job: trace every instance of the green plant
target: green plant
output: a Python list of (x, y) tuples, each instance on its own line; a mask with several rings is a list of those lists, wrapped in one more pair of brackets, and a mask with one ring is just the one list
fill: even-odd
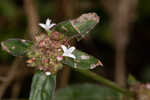
[(26, 56), (30, 59), (26, 61), (30, 67), (31, 66), (36, 67), (37, 71), (34, 76), (33, 79), (30, 96), (30, 100), (42, 100), (48, 98), (52, 98), (52, 93), (55, 87), (54, 81), (56, 81), (56, 73), (59, 69), (63, 68), (63, 64), (70, 66), (74, 68), (83, 69), (92, 69), (102, 64), (98, 59), (83, 52), (79, 50), (75, 49), (75, 47), (70, 47), (69, 43), (72, 38), (75, 37), (78, 39), (80, 39), (86, 35), (99, 21), (99, 17), (94, 13), (87, 13), (89, 14), (84, 14), (78, 18), (73, 20), (65, 21), (55, 26), (55, 24), (51, 24), (51, 20), (47, 19), (46, 24), (38, 24), (47, 31), (43, 34), (34, 34), (34, 40), (32, 41), (21, 39), (10, 39), (5, 41), (1, 43), (2, 48), (5, 50), (9, 53), (15, 56)]
[[(104, 87), (98, 88), (100, 89), (96, 91), (102, 91), (99, 93), (102, 93), (103, 89), (104, 91), (109, 94), (104, 96), (103, 100), (109, 100), (108, 95), (114, 95), (110, 93), (114, 93), (116, 99), (116, 96), (119, 97), (118, 92), (123, 94), (126, 96), (130, 97), (134, 97), (134, 93), (127, 90), (119, 87), (114, 83), (90, 71), (87, 69), (92, 69), (96, 67), (97, 66), (102, 66), (102, 64), (100, 60), (88, 54), (77, 49), (73, 46), (71, 46), (71, 41), (74, 39), (79, 40), (86, 36), (85, 35), (89, 33), (99, 21), (99, 17), (94, 13), (87, 13), (89, 14), (84, 14), (77, 18), (78, 19), (68, 20), (60, 23), (56, 25), (52, 23), (51, 25), (51, 20), (47, 19), (46, 24), (44, 24), (40, 23), (39, 25), (46, 30), (46, 33), (34, 34), (34, 40), (31, 41), (22, 39), (10, 39), (2, 42), (1, 45), (5, 51), (15, 56), (27, 56), (29, 59), (26, 61), (29, 67), (30, 66), (35, 67), (37, 70), (34, 75), (32, 82), (31, 90), (29, 100), (53, 100), (54, 92), (55, 94), (56, 77), (58, 70), (62, 69), (64, 64), (65, 65), (66, 65), (95, 80), (102, 83), (107, 86), (108, 86), (116, 91), (112, 91), (111, 89)], [(90, 89), (93, 87), (98, 87), (96, 86), (90, 86), (89, 91), (95, 91)], [(102, 95), (99, 96), (103, 97)], [(96, 97), (95, 100), (97, 100)]]

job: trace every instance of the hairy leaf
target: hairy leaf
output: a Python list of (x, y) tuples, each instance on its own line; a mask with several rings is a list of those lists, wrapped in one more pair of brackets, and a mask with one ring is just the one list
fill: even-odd
[(88, 33), (89, 33), (90, 30), (94, 28), (95, 25), (99, 22), (99, 18), (96, 13), (86, 13), (88, 14), (84, 14), (79, 17), (76, 19), (65, 21), (61, 23), (56, 25), (55, 30), (59, 32), (64, 33), (65, 35), (70, 37), (75, 36), (83, 37)]
[(11, 39), (1, 42), (1, 45), (4, 50), (11, 54), (15, 56), (24, 56), (27, 50), (32, 44), (32, 42), (28, 40), (18, 39)]
[(77, 85), (69, 86), (69, 87), (62, 89), (58, 90), (56, 93), (55, 99), (53, 100), (119, 100), (119, 98), (121, 95), (121, 94), (113, 90), (113, 89), (102, 86), (100, 86), (92, 84), (83, 84), (79, 85), (79, 84)]
[(101, 61), (96, 58), (85, 53), (76, 49), (73, 53), (76, 57), (76, 59), (68, 58), (70, 57), (65, 57), (62, 62), (62, 63), (72, 67), (74, 68), (85, 69), (92, 69), (96, 67), (97, 66), (101, 65), (102, 67), (102, 65)]
[(44, 72), (40, 71), (37, 71), (34, 76), (32, 82), (31, 90), (29, 100), (52, 100), (53, 96), (55, 91), (54, 92), (55, 86), (56, 76), (54, 75), (46, 76)]

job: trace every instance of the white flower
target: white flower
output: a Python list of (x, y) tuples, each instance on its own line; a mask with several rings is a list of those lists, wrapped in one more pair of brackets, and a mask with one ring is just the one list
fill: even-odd
[(75, 47), (72, 47), (68, 48), (64, 45), (61, 45), (61, 47), (63, 50), (64, 51), (63, 56), (69, 57), (75, 59), (76, 58), (74, 54), (71, 53), (75, 50)]
[(44, 73), (48, 76), (51, 75), (51, 72), (46, 72)]
[(46, 31), (50, 31), (48, 30), (53, 27), (53, 26), (57, 24), (52, 23), (51, 25), (51, 20), (49, 18), (46, 20), (46, 24), (40, 23), (39, 26), (40, 26), (46, 30)]

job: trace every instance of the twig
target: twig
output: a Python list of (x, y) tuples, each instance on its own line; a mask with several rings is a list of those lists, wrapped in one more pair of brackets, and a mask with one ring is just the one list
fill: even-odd
[[(126, 68), (125, 61), (126, 49), (128, 44), (129, 38), (129, 31), (131, 24), (132, 23), (134, 19), (133, 18), (134, 13), (135, 15), (136, 3), (137, 5), (137, 0), (119, 0), (117, 11), (114, 11), (114, 13), (112, 21), (112, 25), (115, 42), (116, 52), (116, 74), (115, 72), (116, 82), (121, 85), (119, 86), (124, 86), (125, 88), (126, 84), (125, 84), (126, 82)], [(119, 73), (121, 72), (122, 74)]]
[(18, 81), (13, 84), (11, 95), (11, 98), (15, 98), (14, 99), (18, 97), (20, 92), (21, 86), (22, 85), (20, 81)]
[(32, 0), (24, 0), (24, 8), (27, 16), (28, 28), (29, 38), (34, 39), (34, 34), (35, 36), (37, 32), (39, 32), (38, 24), (39, 20), (38, 13), (36, 7), (36, 6), (33, 2)]
[(126, 49), (128, 44), (129, 38), (128, 33), (129, 35), (129, 28), (134, 20), (135, 13), (137, 4), (137, 0), (117, 0), (113, 1), (109, 0), (104, 0), (104, 5), (112, 19), (111, 20), (111, 26), (113, 38), (115, 42), (114, 41), (114, 45), (116, 50), (115, 65), (116, 63), (115, 74), (115, 79), (117, 83), (121, 86), (125, 87), (126, 85), (126, 68), (125, 61)]
[(1, 85), (0, 90), (0, 100), (1, 100), (3, 95), (4, 95), (5, 91), (9, 85), (13, 80), (15, 75), (16, 75), (16, 71), (21, 63), (23, 63), (23, 59), (21, 58), (15, 58), (15, 59), (10, 70), (9, 71), (6, 78), (6, 82), (5, 80)]
[[(33, 33), (37, 31), (38, 31), (38, 29), (37, 25), (38, 19), (35, 8), (33, 5), (31, 0), (24, 0), (25, 2), (25, 6), (28, 17), (28, 22), (29, 32), (28, 36), (32, 38), (33, 38)], [(18, 70), (19, 65), (23, 63), (23, 58), (18, 58), (19, 57), (15, 58), (15, 59), (12, 65), (10, 71), (9, 69), (8, 76), (5, 78), (1, 77), (1, 81), (3, 81), (2, 85), (1, 83), (0, 92), (0, 100), (1, 100), (3, 95), (4, 95), (5, 91), (9, 85), (13, 80), (15, 77), (14, 77), (16, 74), (17, 68)]]

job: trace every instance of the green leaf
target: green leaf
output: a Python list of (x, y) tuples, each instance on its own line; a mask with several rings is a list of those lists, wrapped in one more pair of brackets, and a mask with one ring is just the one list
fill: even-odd
[(44, 72), (40, 71), (37, 71), (34, 76), (32, 82), (31, 90), (29, 100), (52, 100), (53, 98), (53, 97), (55, 90), (55, 86), (56, 76), (54, 75), (46, 76)]
[(97, 23), (99, 22), (99, 18), (96, 13), (86, 13), (88, 14), (83, 14), (79, 17), (76, 19), (65, 21), (61, 23), (56, 25), (55, 30), (61, 33), (64, 33), (65, 35), (70, 37), (75, 36), (83, 37), (88, 33), (89, 33), (90, 30), (94, 28)]
[(1, 42), (1, 45), (4, 50), (11, 54), (15, 56), (24, 56), (27, 50), (32, 44), (32, 42), (28, 40), (18, 39), (11, 39)]
[(63, 89), (61, 89), (56, 92), (56, 97), (55, 95), (54, 100), (119, 100), (119, 98), (121, 95), (120, 93), (113, 90), (113, 89), (102, 86), (100, 86), (92, 84), (83, 84), (79, 85), (79, 84), (77, 85), (73, 85)]
[(96, 67), (97, 66), (101, 65), (102, 67), (102, 64), (100, 60), (83, 52), (76, 49), (73, 53), (76, 57), (76, 59), (68, 58), (70, 57), (65, 57), (62, 62), (62, 63), (74, 68), (85, 69), (92, 69)]
[(65, 21), (60, 23), (56, 25), (55, 30), (59, 32), (66, 34), (65, 35), (70, 37), (74, 35), (78, 34), (78, 33), (74, 28), (70, 20), (69, 21)]

